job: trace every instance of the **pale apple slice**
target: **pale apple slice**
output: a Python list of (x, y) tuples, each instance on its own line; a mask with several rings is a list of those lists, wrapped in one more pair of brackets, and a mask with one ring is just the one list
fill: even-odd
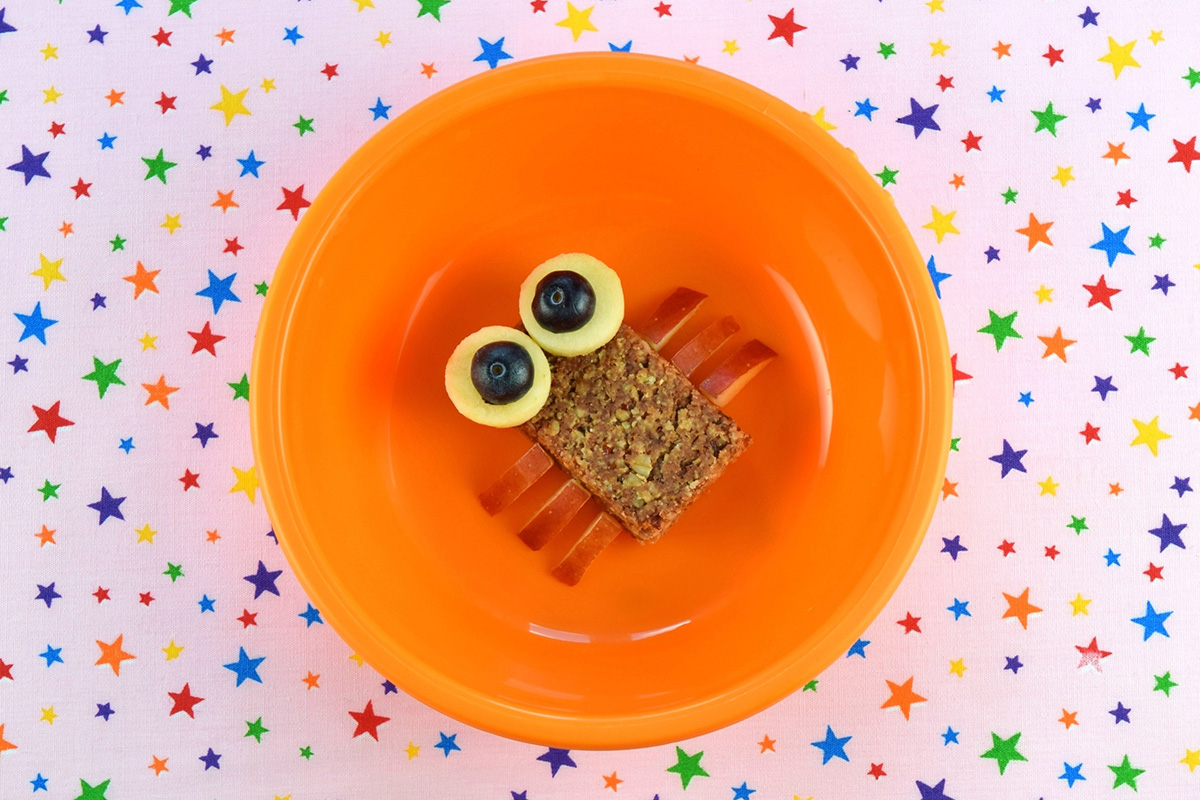
[(606, 513), (600, 513), (580, 538), (552, 571), (555, 578), (568, 585), (573, 586), (577, 584), (593, 561), (624, 529), (613, 517)]
[(726, 316), (713, 322), (680, 348), (671, 359), (672, 363), (680, 369), (684, 376), (689, 376), (709, 358), (735, 334), (740, 330), (740, 326), (732, 316)]
[(502, 474), (495, 482), (479, 495), (480, 503), (488, 514), (494, 516), (503, 510), (521, 495), (551, 467), (553, 461), (540, 445), (535, 444), (521, 456), (516, 463)]
[(642, 334), (655, 350), (660, 349), (695, 313), (707, 296), (703, 293), (684, 287), (679, 287), (663, 301), (653, 314), (642, 332)]
[(591, 495), (576, 481), (572, 479), (565, 482), (545, 504), (541, 509), (518, 534), (524, 543), (533, 550), (539, 550), (566, 526)]
[(721, 363), (700, 385), (701, 391), (718, 406), (724, 406), (778, 354), (759, 340), (755, 339), (745, 344)]

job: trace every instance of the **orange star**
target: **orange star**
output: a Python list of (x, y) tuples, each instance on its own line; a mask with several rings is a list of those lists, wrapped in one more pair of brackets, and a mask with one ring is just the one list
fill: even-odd
[(1124, 142), (1115, 145), (1108, 141), (1109, 151), (1101, 157), (1103, 158), (1111, 158), (1115, 166), (1120, 160), (1125, 159), (1127, 160), (1131, 158), (1123, 151)]
[(234, 43), (233, 37), (236, 31), (234, 30), (228, 30), (223, 27), (221, 31), (214, 36), (221, 40), (221, 46)]
[(99, 640), (95, 640), (101, 651), (101, 656), (94, 665), (99, 665), (106, 664), (111, 666), (115, 676), (119, 675), (120, 665), (123, 660), (135, 659), (137, 657), (127, 652), (122, 649), (123, 634), (117, 637), (112, 643), (106, 644)]
[(952, 179), (948, 182), (952, 185), (955, 186), (956, 190), (962, 188), (965, 184), (963, 175), (953, 174)]
[(619, 783), (623, 782), (623, 779), (618, 778), (615, 770), (611, 775), (605, 775), (603, 776), (605, 783), (605, 788), (611, 788), (615, 792)]
[(1064, 708), (1062, 711), (1062, 716), (1058, 721), (1064, 724), (1065, 728), (1069, 730), (1072, 725), (1077, 725), (1079, 724), (1076, 719), (1077, 712), (1069, 712)]
[(58, 230), (62, 234), (64, 238), (73, 233), (73, 224), (64, 220), (62, 224)]
[(136, 300), (142, 292), (148, 290), (154, 293), (160, 293), (154, 282), (157, 275), (160, 274), (161, 270), (148, 271), (143, 266), (142, 262), (138, 261), (135, 266), (135, 274), (128, 276), (124, 276), (123, 280), (132, 283), (134, 287), (134, 299)]
[(701, 56), (698, 55), (694, 57), (689, 57), (684, 54), (683, 59), (686, 63), (697, 64)]
[(5, 740), (3, 735), (4, 729), (4, 724), (0, 723), (0, 752), (7, 750), (16, 749), (17, 745)]
[(156, 776), (165, 771), (170, 771), (166, 765), (166, 764), (170, 757), (161, 759), (156, 756), (152, 755), (152, 763), (148, 768), (154, 770)]
[(310, 670), (302, 681), (307, 684), (308, 691), (314, 688), (320, 688), (318, 682), (320, 675), (318, 674), (314, 674)]
[(1067, 360), (1065, 349), (1078, 341), (1076, 340), (1065, 339), (1062, 335), (1062, 330), (1060, 325), (1052, 336), (1037, 336), (1047, 348), (1041, 358), (1046, 358), (1052, 355), (1057, 355), (1064, 364)]
[(1023, 628), (1027, 628), (1028, 616), (1031, 614), (1041, 612), (1042, 609), (1033, 605), (1029, 601), (1029, 590), (1028, 586), (1020, 595), (1015, 597), (1002, 592), (1003, 596), (1008, 602), (1009, 606), (1002, 616), (1002, 619), (1013, 617), (1017, 618), (1021, 623)]
[(427, 64), (422, 61), (422, 66), (421, 73), (431, 80), (433, 75), (438, 72), (435, 67), (433, 62)]
[(880, 708), (899, 707), (906, 720), (909, 719), (910, 710), (912, 705), (917, 703), (926, 702), (926, 698), (921, 696), (913, 691), (913, 682), (914, 678), (910, 677), (904, 684), (896, 684), (889, 680), (885, 680), (892, 694)]
[(1028, 251), (1032, 251), (1039, 242), (1044, 243), (1049, 246), (1054, 246), (1048, 235), (1048, 230), (1055, 222), (1040, 222), (1032, 212), (1029, 216), (1029, 223), (1027, 227), (1015, 230), (1016, 232), (1028, 237)]
[(156, 384), (141, 384), (150, 393), (144, 405), (149, 405), (154, 402), (159, 402), (165, 409), (169, 409), (169, 395), (174, 392), (178, 391), (179, 387), (171, 387), (165, 383), (165, 375), (161, 375)]
[(221, 538), (217, 530), (213, 529), (215, 530), (206, 531), (206, 540), (211, 543), (215, 543), (217, 541)]
[(760, 747), (760, 753), (764, 753), (768, 750), (775, 752), (774, 747), (776, 740), (771, 739), (769, 736), (765, 735), (762, 741), (758, 743)]
[(998, 41), (997, 47), (992, 48), (993, 52), (996, 52), (998, 60), (1006, 56), (1011, 57), (1010, 49), (1012, 45), (1003, 43), (1002, 41)]
[(110, 108), (118, 104), (123, 104), (123, 96), (125, 92), (119, 92), (113, 88), (105, 98), (110, 102)]
[(56, 544), (54, 537), (57, 529), (49, 529), (43, 524), (40, 532), (34, 535), (40, 540), (40, 547), (44, 547), (46, 543)]
[(217, 189), (217, 200), (211, 204), (214, 207), (218, 207), (222, 209), (223, 213), (232, 207), (240, 207), (233, 199), (234, 190), (230, 190), (227, 194)]
[(942, 491), (942, 499), (944, 500), (951, 496), (959, 497), (956, 488), (959, 483), (950, 481), (944, 477)]
[(1195, 407), (1189, 407), (1190, 414), (1188, 419), (1200, 420), (1200, 402)]
[(1110, 483), (1109, 486), (1109, 493), (1115, 496), (1119, 496), (1119, 495), (1123, 490), (1119, 483)]

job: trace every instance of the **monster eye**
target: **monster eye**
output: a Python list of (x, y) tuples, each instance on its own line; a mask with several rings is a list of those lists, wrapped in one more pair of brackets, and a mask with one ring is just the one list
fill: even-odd
[(523, 282), (520, 292), (520, 313), (523, 324), (530, 335), (545, 351), (558, 356), (577, 356), (589, 353), (607, 344), (620, 327), (624, 316), (624, 299), (620, 279), (614, 271), (592, 256), (576, 253), (560, 255), (547, 261), (535, 269)]
[(492, 427), (513, 427), (524, 423), (537, 414), (548, 398), (551, 379), (549, 364), (544, 353), (530, 337), (515, 329), (501, 326), (490, 326), (473, 333), (461, 341), (447, 362), (445, 374), (446, 391), (458, 411), (472, 421)]

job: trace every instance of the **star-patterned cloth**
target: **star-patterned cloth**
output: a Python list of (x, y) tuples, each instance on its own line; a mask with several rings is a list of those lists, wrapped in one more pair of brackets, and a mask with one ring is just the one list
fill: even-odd
[[(887, 798), (1195, 797), (1200, 791), (1200, 734), (1193, 722), (1200, 683), (1194, 476), (1200, 444), (1200, 389), (1196, 388), (1200, 181), (1200, 15), (1188, 4), (854, 0), (823, 4), (768, 0), (264, 0), (0, 0), (0, 395), (0, 610), (0, 798), (466, 797), (523, 800), (572, 797)], [(253, 332), (281, 250), (315, 195), (354, 148), (417, 101), (462, 78), (543, 54), (585, 50), (658, 54), (738, 75), (794, 104), (854, 151), (907, 219), (946, 317), (955, 386), (954, 433), (938, 511), (913, 568), (883, 613), (836, 663), (777, 706), (719, 733), (634, 752), (584, 752), (503, 740), (426, 709), (341, 643), (288, 570), (261, 504), (247, 421)]]

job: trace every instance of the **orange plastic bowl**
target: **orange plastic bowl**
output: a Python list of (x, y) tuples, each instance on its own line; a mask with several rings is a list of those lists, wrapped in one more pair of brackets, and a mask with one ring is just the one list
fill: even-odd
[[(459, 720), (508, 737), (565, 748), (625, 748), (677, 741), (738, 721), (793, 692), (843, 653), (880, 610), (905, 573), (930, 520), (948, 449), (951, 397), (948, 351), (937, 300), (917, 250), (890, 200), (848, 151), (803, 114), (750, 85), (698, 66), (647, 56), (596, 54), (544, 58), (511, 65), (459, 83), (410, 109), (359, 148), (314, 200), (283, 254), (261, 319), (253, 362), (252, 433), (260, 476), (279, 542), (312, 600), (351, 647), (408, 693)], [(642, 546), (623, 536), (604, 552), (578, 586), (570, 589), (549, 575), (579, 524), (539, 553), (528, 550), (515, 534), (554, 487), (546, 478), (514, 507), (492, 519), (475, 497), (529, 445), (519, 431), (486, 429), (458, 416), (443, 389), (444, 362), (462, 336), (484, 325), (516, 323), (518, 286), (529, 270), (550, 256), (575, 250), (593, 254), (621, 273), (629, 323), (636, 328), (674, 287), (685, 284), (711, 296), (679, 341), (718, 315), (731, 314), (781, 355), (726, 407), (755, 443), (656, 545)]]

